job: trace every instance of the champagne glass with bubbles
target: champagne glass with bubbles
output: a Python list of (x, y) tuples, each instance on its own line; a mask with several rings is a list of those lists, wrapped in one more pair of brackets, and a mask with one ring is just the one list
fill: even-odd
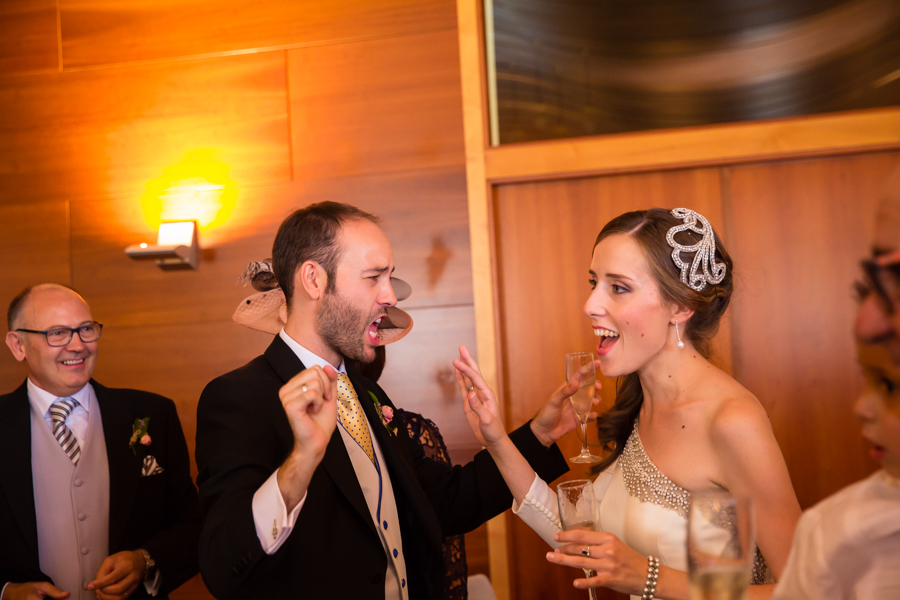
[[(561, 482), (557, 488), (557, 493), (560, 521), (563, 529), (567, 531), (574, 530), (599, 531), (599, 512), (593, 491), (593, 482), (585, 479)], [(590, 600), (597, 600), (595, 588), (589, 588), (589, 594)], [(585, 576), (589, 578), (594, 575), (593, 570), (583, 569)]]
[(755, 533), (752, 506), (749, 499), (737, 499), (726, 491), (699, 492), (692, 494), (688, 517), (688, 560), (691, 600), (744, 600), (747, 595), (752, 564), (756, 549), (754, 538)]
[(581, 453), (569, 460), (574, 463), (594, 463), (599, 462), (603, 459), (591, 454), (588, 447), (587, 434), (587, 422), (593, 404), (596, 379), (593, 353), (579, 352), (566, 354), (566, 379), (569, 384), (575, 379), (579, 379), (580, 387), (570, 399), (575, 412), (580, 422), (582, 445)]

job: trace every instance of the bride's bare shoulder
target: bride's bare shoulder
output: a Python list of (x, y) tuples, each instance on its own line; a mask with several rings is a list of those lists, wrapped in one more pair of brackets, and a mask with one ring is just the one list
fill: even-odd
[(722, 394), (711, 411), (709, 423), (711, 438), (714, 444), (731, 446), (737, 443), (742, 445), (764, 443), (773, 440), (772, 426), (765, 408), (753, 394), (730, 377), (730, 382), (723, 386)]

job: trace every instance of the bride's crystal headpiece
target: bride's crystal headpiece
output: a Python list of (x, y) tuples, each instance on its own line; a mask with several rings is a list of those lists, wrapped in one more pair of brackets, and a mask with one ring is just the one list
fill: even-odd
[[(673, 247), (672, 258), (675, 264), (681, 271), (681, 281), (696, 291), (702, 291), (708, 283), (713, 286), (722, 282), (726, 272), (726, 264), (715, 262), (715, 236), (712, 228), (708, 221), (700, 214), (692, 210), (684, 208), (678, 208), (671, 211), (672, 215), (683, 220), (684, 224), (671, 227), (666, 236), (668, 244)], [(703, 237), (697, 244), (687, 246), (677, 243), (674, 238), (675, 234), (689, 229)], [(691, 264), (684, 263), (681, 259), (681, 253), (696, 253)]]

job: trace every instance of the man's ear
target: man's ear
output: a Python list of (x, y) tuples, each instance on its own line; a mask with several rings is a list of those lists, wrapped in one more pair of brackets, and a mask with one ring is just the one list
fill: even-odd
[(300, 266), (295, 275), (295, 292), (303, 290), (311, 300), (319, 300), (324, 296), (328, 283), (328, 276), (324, 269), (316, 261), (306, 261)]
[(20, 362), (24, 361), (26, 357), (23, 338), (18, 333), (14, 332), (8, 332), (6, 336), (6, 344), (10, 349), (16, 360)]

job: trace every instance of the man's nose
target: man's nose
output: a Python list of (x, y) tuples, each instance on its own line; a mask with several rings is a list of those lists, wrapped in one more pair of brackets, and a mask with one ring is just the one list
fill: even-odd
[(382, 289), (382, 291), (377, 300), (379, 304), (386, 306), (394, 306), (398, 303), (397, 298), (389, 279), (387, 283)]
[(869, 294), (861, 303), (858, 309), (854, 326), (854, 334), (859, 342), (865, 344), (877, 343), (884, 338), (889, 337), (892, 332), (892, 324), (884, 309), (879, 302), (875, 294)]
[(66, 344), (65, 349), (73, 352), (77, 352), (81, 350), (85, 347), (84, 343), (77, 332), (72, 332), (72, 336), (68, 344)]

